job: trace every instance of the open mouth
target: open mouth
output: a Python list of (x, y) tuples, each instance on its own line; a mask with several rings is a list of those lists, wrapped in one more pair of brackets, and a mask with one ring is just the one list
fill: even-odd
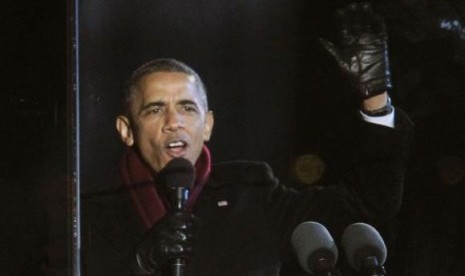
[(168, 149), (168, 154), (172, 156), (173, 157), (182, 157), (185, 153), (185, 151), (188, 145), (187, 142), (181, 139), (175, 139), (168, 141), (168, 143), (166, 145), (167, 151)]
[(187, 144), (185, 141), (179, 140), (172, 140), (174, 141), (170, 141), (167, 145), (168, 150), (169, 149), (184, 148), (188, 145)]

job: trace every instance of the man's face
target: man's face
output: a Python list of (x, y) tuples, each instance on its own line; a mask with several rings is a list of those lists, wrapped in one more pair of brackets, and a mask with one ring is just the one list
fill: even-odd
[(201, 153), (204, 141), (209, 141), (213, 125), (213, 113), (206, 110), (201, 100), (194, 77), (178, 72), (157, 72), (144, 76), (139, 83), (139, 91), (134, 95), (130, 107), (131, 119), (121, 115), (117, 119), (117, 128), (124, 143), (129, 146), (136, 145), (141, 155), (154, 171), (159, 171), (172, 159), (178, 157), (186, 158), (194, 164)]

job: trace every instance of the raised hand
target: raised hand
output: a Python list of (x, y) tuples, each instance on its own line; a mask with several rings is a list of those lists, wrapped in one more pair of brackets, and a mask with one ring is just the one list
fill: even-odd
[(332, 43), (324, 39), (320, 39), (321, 44), (335, 59), (342, 70), (348, 77), (351, 84), (362, 100), (381, 94), (392, 88), (388, 56), (387, 37), (386, 27), (382, 18), (373, 12), (371, 5), (368, 3), (351, 3), (344, 9), (338, 10), (337, 16), (341, 21), (341, 41), (339, 47)]

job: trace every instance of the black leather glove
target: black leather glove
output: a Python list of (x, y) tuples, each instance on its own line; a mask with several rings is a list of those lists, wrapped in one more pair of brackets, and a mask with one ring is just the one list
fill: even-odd
[(192, 214), (185, 211), (178, 211), (173, 214), (169, 214), (164, 217), (151, 229), (147, 233), (141, 243), (137, 246), (136, 253), (137, 263), (142, 272), (154, 273), (162, 267), (166, 263), (171, 260), (178, 258), (186, 259), (192, 256), (198, 225), (198, 219)]
[(339, 48), (332, 43), (324, 39), (320, 39), (321, 44), (336, 60), (339, 66), (348, 77), (352, 85), (358, 93), (361, 98), (365, 99), (380, 94), (392, 88), (388, 58), (387, 43), (387, 35), (385, 25), (383, 19), (378, 15), (374, 13), (369, 3), (353, 3), (348, 5), (345, 9), (340, 10), (336, 13), (342, 22), (341, 33), (341, 44)]

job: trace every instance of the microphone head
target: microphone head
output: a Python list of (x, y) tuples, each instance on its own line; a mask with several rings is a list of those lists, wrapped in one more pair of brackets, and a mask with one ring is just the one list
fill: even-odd
[(334, 267), (338, 258), (338, 252), (337, 247), (332, 237), (326, 228), (318, 222), (303, 222), (296, 227), (292, 234), (291, 241), (293, 247), (297, 255), (298, 260), (302, 268), (306, 271), (310, 273)]
[(373, 227), (364, 223), (355, 223), (348, 226), (344, 231), (342, 238), (342, 245), (345, 251), (346, 257), (349, 263), (355, 270), (362, 271), (365, 260), (369, 257), (376, 257), (378, 264), (382, 266), (386, 260), (387, 252), (386, 246), (379, 232)]
[(191, 162), (184, 158), (174, 158), (167, 163), (163, 169), (158, 172), (157, 177), (157, 183), (164, 185), (169, 189), (176, 188), (186, 188), (190, 190), (193, 185), (195, 177), (195, 171), (193, 166)]

